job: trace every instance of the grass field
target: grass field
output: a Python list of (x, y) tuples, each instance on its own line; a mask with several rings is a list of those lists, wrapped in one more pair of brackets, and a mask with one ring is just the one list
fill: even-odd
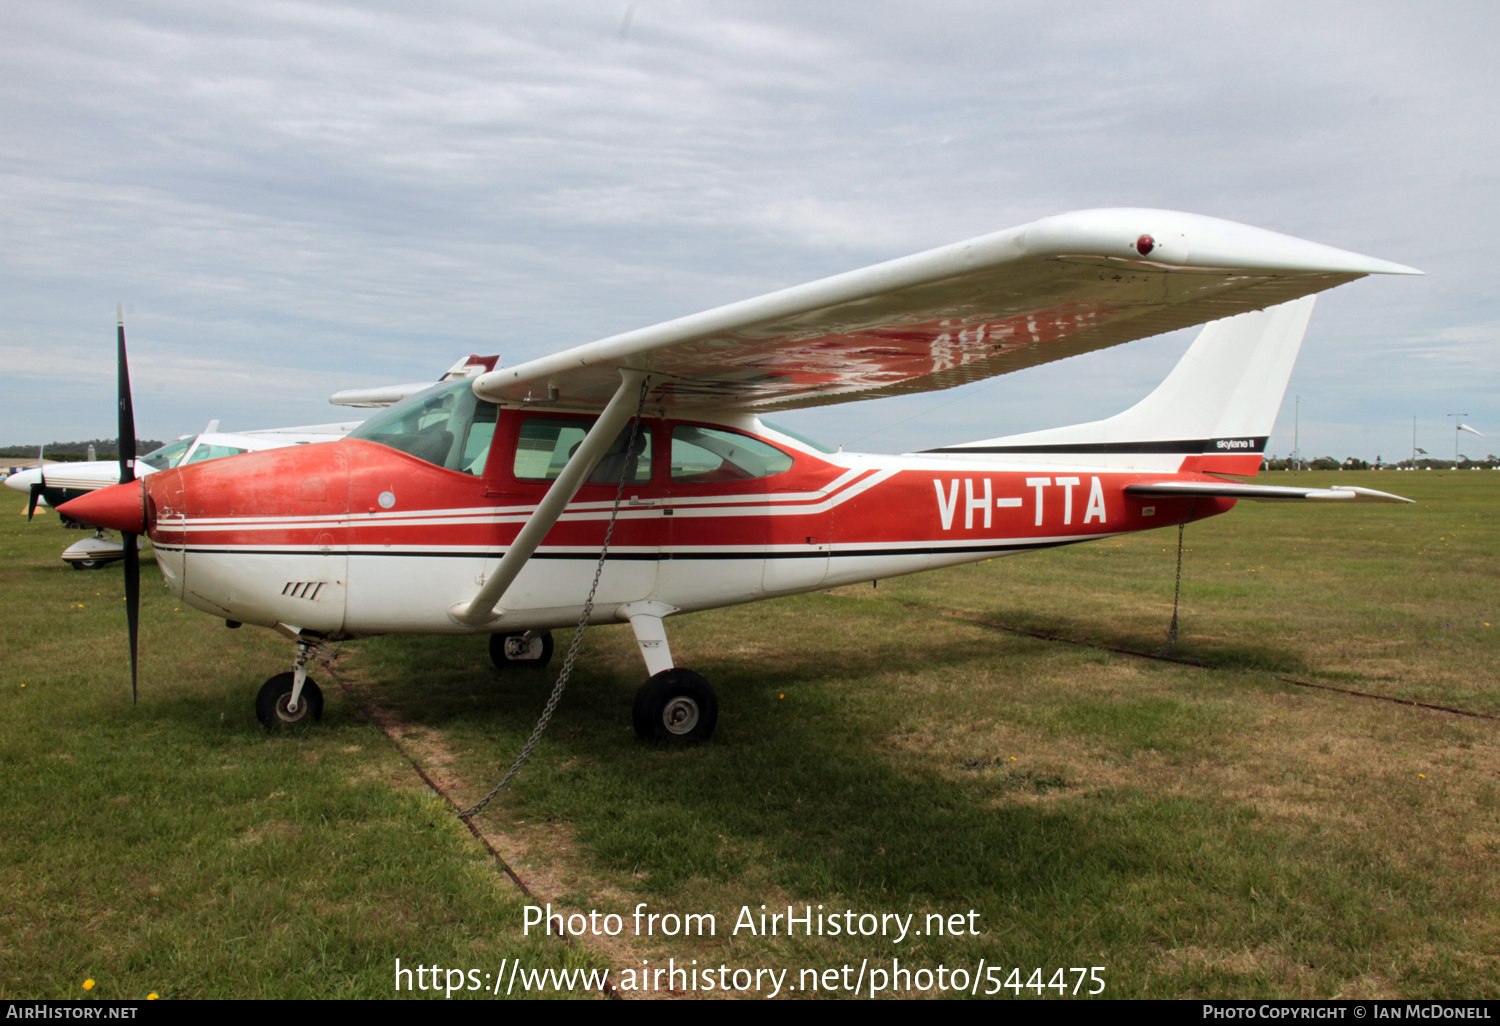
[[(130, 707), (119, 570), (73, 573), (56, 556), (80, 534), (19, 516), (22, 496), (0, 494), (4, 635), (0, 752), (8, 786), (0, 799), (0, 995), (8, 997), (95, 997), (394, 996), (395, 961), (468, 970), (609, 968), (624, 997), (648, 966), (785, 971), (782, 994), (813, 981), (835, 995), (864, 968), (923, 970), (904, 993), (939, 996), (937, 968), (1007, 996), (1035, 997), (1061, 968), (1101, 966), (1107, 997), (1500, 997), (1500, 726), (1498, 474), (1268, 474), (1268, 483), (1365, 484), (1415, 497), (1417, 506), (1325, 507), (1251, 503), (1187, 530), (1178, 656), (1202, 667), (1133, 657), (1160, 649), (1171, 613), (1176, 532), (1164, 531), (681, 618), (670, 625), (675, 657), (713, 681), (722, 703), (712, 742), (685, 752), (642, 747), (629, 728), (630, 701), (644, 674), (627, 627), (597, 628), (548, 733), (521, 777), (477, 822), (519, 876), (556, 910), (621, 914), (621, 935), (570, 941), (520, 936), (525, 898), (413, 770), (408, 756), (459, 803), (481, 796), (515, 755), (546, 699), (552, 678), (493, 671), (482, 639), (381, 638), (344, 645), (321, 723), (299, 735), (266, 735), (250, 709), (259, 682), (290, 665), (290, 646), (263, 630), (233, 630), (176, 602), (146, 563), (141, 704)], [(740, 912), (790, 906), (942, 919), (959, 932), (894, 938), (733, 934)], [(714, 937), (636, 936), (630, 914), (641, 903), (656, 914), (713, 914)], [(1349, 690), (1466, 710), (1481, 718), (1348, 694)]]

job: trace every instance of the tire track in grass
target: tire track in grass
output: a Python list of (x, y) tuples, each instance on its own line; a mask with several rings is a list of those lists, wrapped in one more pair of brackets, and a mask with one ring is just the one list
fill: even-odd
[[(455, 816), (467, 806), (450, 793), (462, 783), (457, 777), (424, 768), (423, 761), (434, 767), (445, 766), (452, 761), (439, 732), (423, 727), (417, 741), (416, 727), (361, 695), (350, 682), (337, 672), (337, 657), (322, 664), (328, 675), (367, 719), (376, 726), (414, 770), (423, 783), (451, 807)], [(539, 897), (501, 853), (501, 847), (512, 851), (531, 852), (537, 846), (491, 825), (484, 829), (471, 818), (460, 820), (494, 860), (495, 864), (529, 900), (538, 904), (546, 902), (545, 896)], [(568, 934), (564, 926), (568, 909), (559, 909), (554, 901), (551, 930), (561, 942), (575, 944), (594, 950), (609, 962), (611, 978), (621, 964), (634, 964), (637, 956), (624, 945)], [(550, 873), (528, 873), (539, 887), (560, 894), (569, 890), (559, 877)], [(614, 1000), (625, 1000), (612, 983), (607, 981), (601, 993)]]

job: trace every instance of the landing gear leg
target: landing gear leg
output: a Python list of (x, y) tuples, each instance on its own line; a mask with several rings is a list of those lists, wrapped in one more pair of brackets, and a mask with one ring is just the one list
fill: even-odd
[(681, 744), (689, 744), (705, 740), (712, 734), (717, 721), (718, 703), (712, 688), (702, 676), (690, 670), (675, 667), (661, 619), (677, 609), (660, 603), (643, 602), (626, 604), (619, 613), (629, 619), (650, 677), (638, 692), (633, 707), (633, 726), (643, 740)]
[(286, 728), (299, 726), (320, 719), (323, 705), (321, 690), (307, 674), (307, 664), (314, 651), (314, 646), (304, 641), (298, 643), (298, 652), (293, 672), (279, 674), (269, 679), (261, 688), (256, 699), (257, 718), (268, 728)]

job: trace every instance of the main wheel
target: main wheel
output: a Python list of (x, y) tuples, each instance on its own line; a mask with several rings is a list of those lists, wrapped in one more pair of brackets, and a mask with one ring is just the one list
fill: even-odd
[(680, 668), (672, 668), (653, 675), (640, 689), (633, 704), (633, 721), (636, 732), (642, 739), (650, 741), (666, 741), (685, 744), (706, 740), (715, 728), (718, 712), (717, 700), (712, 688), (703, 677), (692, 671)]
[(311, 677), (306, 678), (297, 710), (293, 712), (288, 709), (295, 679), (293, 673), (287, 672), (271, 677), (260, 689), (255, 703), (257, 718), (268, 728), (289, 728), (303, 725), (321, 718), (323, 703), (321, 691)]
[(554, 645), (551, 631), (546, 631), (526, 639), (525, 633), (495, 634), (490, 635), (489, 648), (492, 661), (498, 669), (517, 667), (538, 670), (545, 669), (553, 654)]
[(91, 570), (100, 568), (105, 565), (103, 561), (93, 560), (79, 560), (75, 561), (71, 561), (70, 564), (74, 570), (79, 571)]

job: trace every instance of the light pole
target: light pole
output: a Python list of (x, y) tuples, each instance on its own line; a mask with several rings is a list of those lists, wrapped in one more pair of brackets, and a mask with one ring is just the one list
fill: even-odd
[(1300, 394), (1295, 395), (1294, 416), (1294, 455), (1295, 469), (1301, 471), (1300, 448)]

